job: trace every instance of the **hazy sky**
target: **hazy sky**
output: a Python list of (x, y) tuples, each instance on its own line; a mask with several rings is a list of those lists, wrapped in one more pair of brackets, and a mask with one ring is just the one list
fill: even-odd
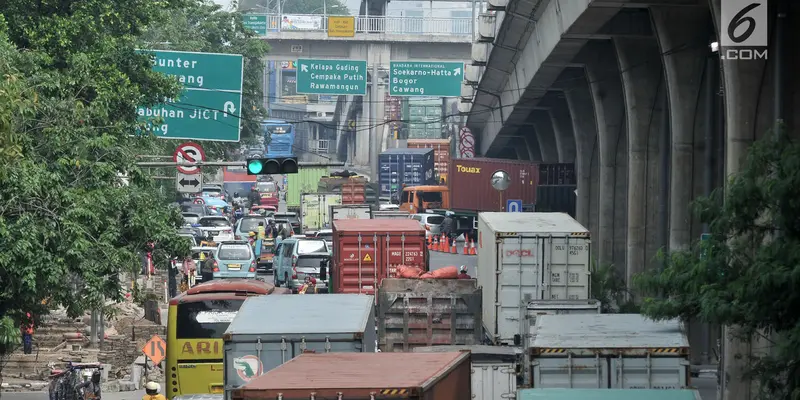
[(214, 0), (214, 2), (222, 6), (226, 9), (229, 8), (232, 0)]

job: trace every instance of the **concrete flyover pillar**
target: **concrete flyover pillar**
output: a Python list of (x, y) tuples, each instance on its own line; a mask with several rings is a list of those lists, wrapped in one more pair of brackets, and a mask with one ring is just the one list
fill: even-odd
[[(576, 156), (575, 160), (577, 180), (576, 216), (578, 221), (589, 229), (592, 235), (596, 235), (598, 231), (599, 220), (598, 215), (598, 187), (599, 176), (597, 172), (598, 159), (597, 154), (597, 145), (598, 139), (594, 108), (584, 69), (580, 68), (567, 68), (557, 80), (563, 88), (567, 107), (568, 108), (575, 140)], [(594, 246), (593, 250), (596, 257), (598, 246)]]
[(657, 41), (653, 38), (628, 38), (616, 37), (614, 41), (618, 56), (625, 102), (628, 131), (628, 151), (627, 254), (627, 268), (626, 281), (630, 287), (633, 275), (644, 272), (654, 254), (647, 254), (647, 237), (654, 237), (656, 222), (648, 212), (656, 207), (658, 192), (651, 189), (659, 187), (648, 180), (657, 180), (658, 154), (649, 150), (658, 145), (662, 114), (661, 93), (665, 90), (662, 75), (662, 64)]
[(538, 141), (541, 154), (541, 161), (544, 163), (557, 163), (559, 159), (558, 148), (552, 123), (548, 112), (543, 110), (533, 110), (530, 115), (529, 118), (533, 124), (535, 131), (536, 137)]
[(709, 9), (702, 7), (651, 7), (651, 16), (659, 43), (664, 65), (669, 103), (671, 132), (670, 217), (669, 249), (687, 249), (692, 239), (690, 204), (693, 200), (694, 143), (696, 114), (701, 95), (706, 56), (709, 50), (709, 26), (711, 22)]
[(600, 246), (598, 259), (602, 263), (613, 263), (619, 273), (624, 275), (626, 270), (625, 257), (627, 230), (627, 151), (625, 113), (620, 73), (613, 43), (609, 40), (599, 40), (590, 43), (584, 48), (587, 74), (595, 111), (599, 141), (600, 178), (599, 197), (599, 222), (598, 241)]
[(548, 111), (554, 131), (554, 134), (558, 151), (558, 162), (563, 163), (571, 163), (575, 162), (576, 154), (576, 146), (572, 123), (567, 105), (563, 99), (559, 99), (552, 108)]

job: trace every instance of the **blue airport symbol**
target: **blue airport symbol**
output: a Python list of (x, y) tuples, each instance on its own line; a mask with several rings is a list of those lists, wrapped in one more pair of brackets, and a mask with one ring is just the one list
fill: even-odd
[(522, 212), (522, 200), (507, 200), (506, 211), (509, 212)]

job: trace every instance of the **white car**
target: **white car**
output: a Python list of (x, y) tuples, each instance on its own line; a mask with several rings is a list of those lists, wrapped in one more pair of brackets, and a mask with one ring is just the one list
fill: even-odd
[(383, 204), (379, 204), (379, 210), (382, 211), (395, 211), (399, 210), (399, 206), (395, 204), (387, 203), (381, 203)]
[(233, 230), (227, 217), (221, 216), (207, 216), (199, 219), (198, 224), (200, 225), (199, 228), (204, 233), (207, 238), (213, 238), (218, 235), (223, 234), (229, 234), (233, 237)]
[(419, 222), (426, 231), (426, 237), (441, 234), (441, 225), (445, 217), (441, 215), (437, 214), (418, 213), (420, 214), (410, 214), (409, 218), (413, 219)]
[(332, 239), (333, 235), (332, 229), (322, 229), (316, 233), (314, 237), (324, 239), (327, 244), (329, 249), (333, 249), (333, 243)]

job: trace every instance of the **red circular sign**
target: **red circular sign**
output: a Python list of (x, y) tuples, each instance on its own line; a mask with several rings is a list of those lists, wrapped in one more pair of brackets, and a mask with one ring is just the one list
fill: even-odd
[[(187, 162), (194, 163), (200, 161), (205, 161), (206, 159), (205, 153), (200, 145), (192, 142), (187, 142), (178, 146), (173, 154), (173, 161), (178, 162)], [(197, 166), (184, 166), (180, 165), (176, 167), (180, 173), (192, 175), (200, 173), (201, 169)]]
[(193, 202), (194, 204), (201, 205), (205, 204), (205, 201), (201, 198), (196, 198)]

